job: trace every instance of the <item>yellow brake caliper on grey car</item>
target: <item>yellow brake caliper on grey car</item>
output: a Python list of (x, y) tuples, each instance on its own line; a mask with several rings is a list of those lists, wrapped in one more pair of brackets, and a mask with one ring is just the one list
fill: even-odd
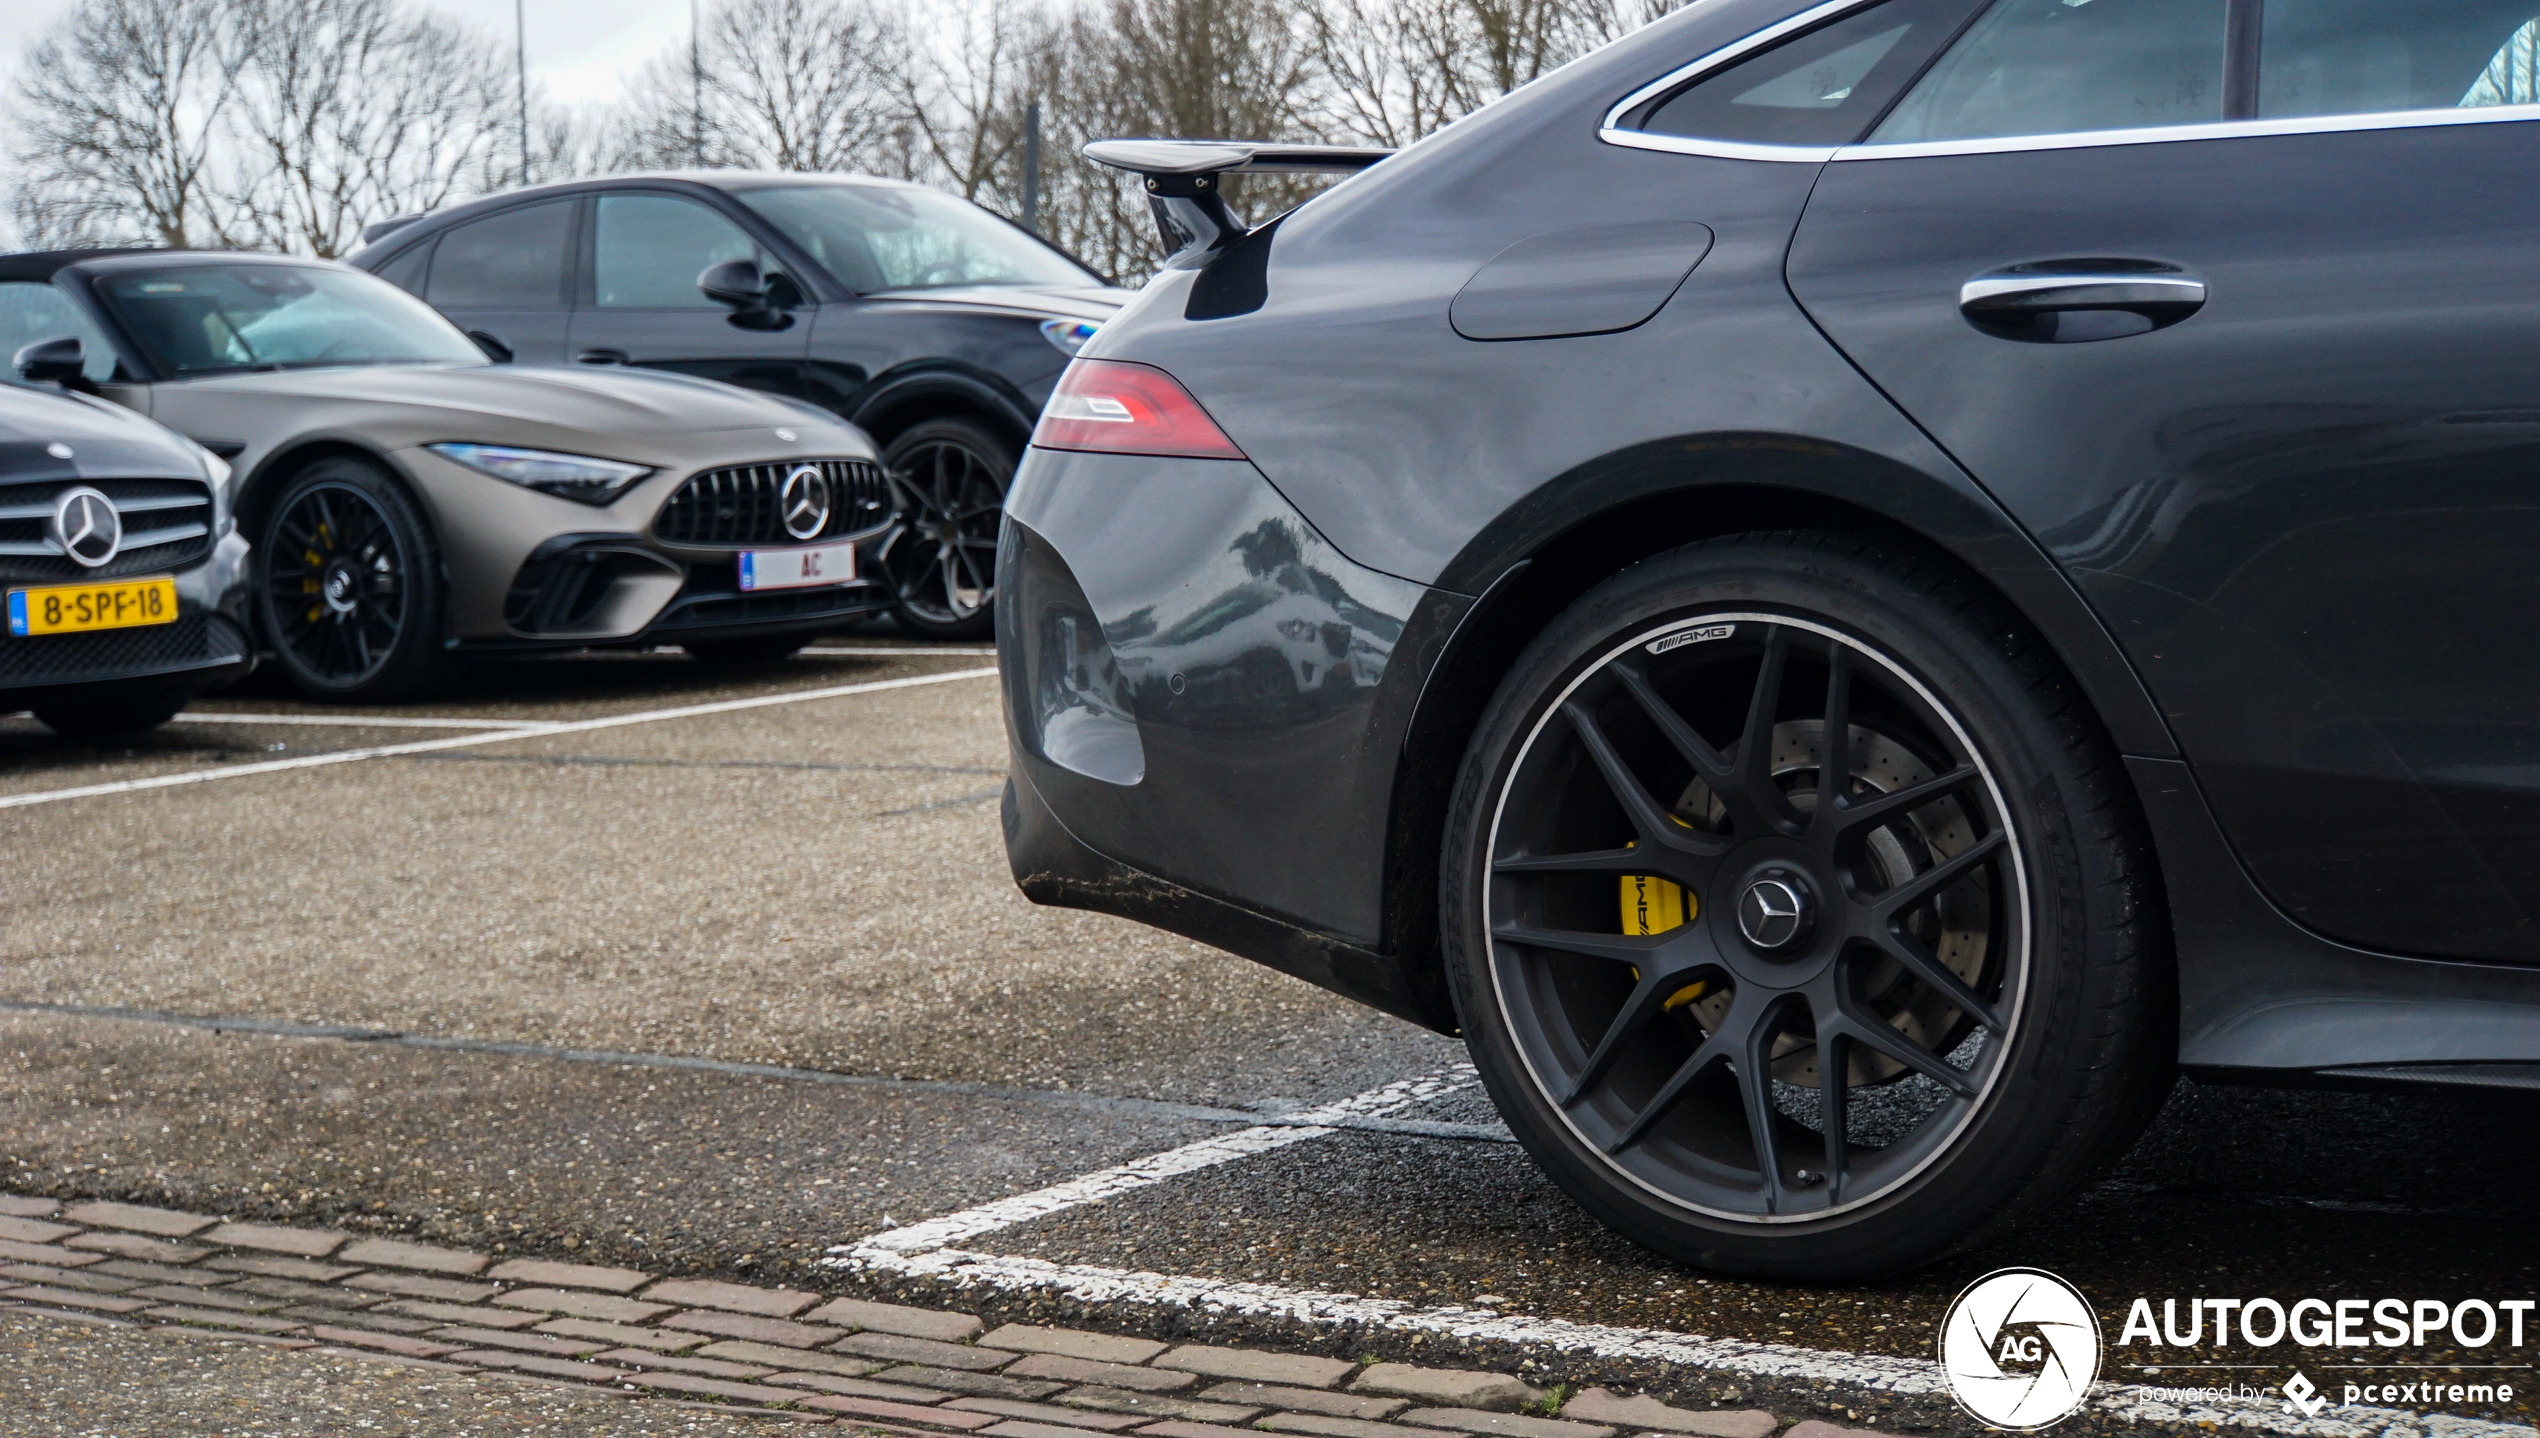
[[(1698, 912), (1698, 899), (1675, 883), (1662, 877), (1629, 875), (1620, 878), (1621, 930), (1627, 936), (1643, 936), (1665, 932), (1691, 922)], [(1706, 991), (1706, 983), (1697, 980), (1669, 997), (1661, 1007), (1671, 1012), (1700, 998)]]

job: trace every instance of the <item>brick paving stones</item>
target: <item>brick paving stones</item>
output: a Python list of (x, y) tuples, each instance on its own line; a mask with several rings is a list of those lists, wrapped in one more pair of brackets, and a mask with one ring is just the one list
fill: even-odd
[(1060, 1425), (1078, 1431), (1089, 1430), (1115, 1432), (1138, 1425), (1145, 1420), (1137, 1415), (1115, 1414), (1015, 1400), (981, 1397), (964, 1397), (945, 1404), (948, 1409), (976, 1411), (1029, 1422)]
[(415, 1270), (462, 1277), (479, 1273), (490, 1261), (487, 1255), (397, 1240), (365, 1239), (348, 1246), (335, 1255), (345, 1263)]
[(1177, 1348), (1154, 1360), (1156, 1367), (1185, 1370), (1217, 1377), (1314, 1388), (1328, 1388), (1355, 1372), (1358, 1365), (1347, 1360), (1194, 1345)]
[(94, 1263), (102, 1260), (102, 1254), (72, 1251), (18, 1240), (0, 1239), (0, 1258), (67, 1265)]
[(1398, 1416), (1399, 1423), (1478, 1434), (1507, 1435), (1511, 1438), (1611, 1438), (1613, 1428), (1586, 1423), (1464, 1408), (1415, 1408)]
[(1036, 1400), (1058, 1391), (1063, 1385), (1053, 1382), (1021, 1380), (994, 1373), (904, 1365), (883, 1370), (874, 1376), (881, 1381), (911, 1384), (962, 1394)]
[(67, 1245), (73, 1248), (126, 1256), (136, 1259), (171, 1264), (188, 1263), (208, 1255), (212, 1250), (196, 1246), (169, 1242), (132, 1234), (88, 1232), (67, 1240)]
[(783, 1320), (758, 1317), (740, 1313), (687, 1310), (674, 1313), (661, 1320), (662, 1326), (789, 1347), (809, 1348), (836, 1337), (836, 1331)]
[(1261, 1426), (1275, 1431), (1319, 1435), (1323, 1438), (1417, 1438), (1430, 1431), (1374, 1421), (1311, 1413), (1280, 1412), (1271, 1414), (1261, 1421)]
[(926, 1403), (943, 1400), (944, 1393), (908, 1386), (813, 1372), (791, 1371), (771, 1375), (766, 1381), (777, 1384), (807, 1388), (842, 1395), (879, 1398), (905, 1402)]
[(593, 1289), (620, 1294), (630, 1293), (652, 1279), (652, 1275), (629, 1269), (555, 1262), (532, 1259), (513, 1259), (486, 1270), (486, 1277), (509, 1282), (560, 1287)]
[(211, 1227), (220, 1222), (216, 1217), (113, 1202), (90, 1202), (78, 1206), (60, 1215), (69, 1222), (90, 1228), (122, 1229), (169, 1238), (182, 1238)]
[(707, 1355), (745, 1362), (763, 1362), (773, 1367), (827, 1373), (844, 1377), (859, 1377), (876, 1372), (885, 1365), (858, 1358), (807, 1350), (794, 1346), (764, 1344), (744, 1340), (728, 1340), (713, 1343), (699, 1351)]
[(801, 1316), (807, 1319), (852, 1328), (955, 1343), (976, 1336), (983, 1328), (981, 1321), (970, 1315), (844, 1298), (839, 1297)]
[(1218, 1384), (1198, 1394), (1198, 1398), (1217, 1402), (1312, 1413), (1362, 1420), (1380, 1420), (1409, 1406), (1407, 1399), (1365, 1396), (1312, 1389), (1301, 1389), (1244, 1382)]
[(349, 1235), (325, 1230), (307, 1230), (260, 1224), (223, 1223), (200, 1234), (199, 1241), (208, 1244), (273, 1252), (307, 1258), (323, 1257), (333, 1252), (348, 1240)]
[(643, 1294), (646, 1300), (680, 1306), (718, 1309), (773, 1318), (787, 1318), (818, 1301), (819, 1295), (780, 1289), (766, 1289), (713, 1281), (673, 1280), (654, 1285)]
[(555, 1288), (527, 1288), (499, 1294), (490, 1301), (499, 1305), (622, 1323), (640, 1323), (673, 1310), (667, 1305), (640, 1301), (612, 1295)]
[(1109, 1363), (1093, 1362), (1056, 1355), (1036, 1355), (1022, 1359), (1002, 1371), (1009, 1377), (1051, 1379), (1067, 1383), (1156, 1392), (1170, 1392), (1188, 1388), (1197, 1382), (1196, 1374)]
[(78, 1234), (84, 1231), (77, 1227), (27, 1218), (0, 1216), (0, 1238), (28, 1244), (48, 1244), (62, 1238)]
[(362, 1273), (344, 1281), (350, 1287), (409, 1297), (436, 1299), (462, 1303), (478, 1302), (500, 1291), (499, 1285), (425, 1277), (401, 1273)]
[(1540, 1398), (1535, 1389), (1511, 1377), (1495, 1373), (1431, 1368), (1399, 1363), (1381, 1363), (1370, 1366), (1349, 1385), (1352, 1391), (1410, 1398), (1461, 1408), (1511, 1408)]
[[(157, 1331), (225, 1341), (337, 1346), (454, 1372), (495, 1372), (507, 1382), (551, 1383), (625, 1397), (753, 1411), (897, 1438), (1263, 1438), (1263, 1433), (1332, 1438), (1771, 1438), (1778, 1421), (1761, 1409), (1701, 1411), (1592, 1388), (1573, 1397), (1558, 1419), (1510, 1411), (1543, 1395), (1507, 1374), (1290, 1354), (1019, 1323), (986, 1330), (974, 1315), (711, 1280), (663, 1278), (634, 1270), (490, 1255), (414, 1242), (259, 1224), (122, 1204), (55, 1205), (0, 1193), (0, 1304), (84, 1323), (160, 1325)], [(1811, 1420), (1781, 1438), (1887, 1438)]]
[(1598, 1387), (1588, 1387), (1570, 1397), (1560, 1410), (1563, 1417), (1582, 1421), (1620, 1425), (1672, 1434), (1700, 1435), (1704, 1438), (1766, 1438), (1779, 1424), (1771, 1414), (1758, 1410), (1697, 1411), (1674, 1408), (1645, 1396), (1624, 1398)]
[(1014, 1353), (884, 1333), (866, 1332), (852, 1335), (832, 1345), (836, 1349), (891, 1361), (943, 1368), (974, 1370), (995, 1369), (1011, 1361)]
[(537, 1323), (534, 1331), (572, 1337), (588, 1338), (624, 1347), (640, 1348), (657, 1352), (672, 1352), (695, 1348), (706, 1340), (705, 1335), (661, 1330), (611, 1322), (565, 1317)]
[(1208, 1423), (1235, 1423), (1244, 1421), (1260, 1411), (1252, 1406), (1205, 1402), (1165, 1395), (1087, 1387), (1064, 1393), (1057, 1401), (1070, 1406), (1080, 1406), (1116, 1412), (1145, 1414), (1156, 1418)]
[(983, 1347), (1047, 1354), (1132, 1365), (1142, 1364), (1165, 1352), (1169, 1345), (1153, 1341), (1068, 1329), (1008, 1323), (981, 1337), (977, 1342)]

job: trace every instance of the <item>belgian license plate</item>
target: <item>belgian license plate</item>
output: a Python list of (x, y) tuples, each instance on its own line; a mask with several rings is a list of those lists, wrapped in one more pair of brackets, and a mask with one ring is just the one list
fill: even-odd
[(739, 587), (744, 591), (836, 585), (851, 582), (856, 578), (855, 545), (848, 543), (808, 548), (748, 551), (739, 554)]
[(174, 579), (162, 577), (131, 581), (12, 589), (7, 592), (8, 625), (10, 634), (21, 637), (174, 623), (180, 615)]

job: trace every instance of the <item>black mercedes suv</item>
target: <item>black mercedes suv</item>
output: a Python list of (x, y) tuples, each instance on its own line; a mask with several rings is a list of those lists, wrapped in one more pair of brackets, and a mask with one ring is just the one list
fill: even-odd
[(245, 616), (249, 586), (248, 547), (229, 514), (229, 468), (222, 460), (138, 414), (101, 401), (0, 381), (0, 686), (0, 713), (27, 710), (65, 737), (96, 740), (148, 729), (166, 721), (203, 689), (240, 677), (253, 666)]
[(1004, 494), (1042, 404), (1067, 360), (1128, 296), (1028, 231), (956, 197), (918, 185), (858, 176), (705, 172), (627, 176), (522, 189), (414, 219), (373, 226), (354, 262), (424, 298), (493, 350), (525, 364), (639, 365), (665, 368), (808, 400), (859, 424), (883, 446), (902, 515), (874, 555), (895, 588), (901, 623), (937, 638), (985, 638), (992, 622), (993, 554)]

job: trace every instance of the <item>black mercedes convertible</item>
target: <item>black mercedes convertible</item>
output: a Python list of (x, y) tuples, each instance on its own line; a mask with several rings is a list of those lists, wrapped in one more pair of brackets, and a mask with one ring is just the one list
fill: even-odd
[[(2540, 1069), (2540, 321), (2540, 4), (2532, 0), (1831, 0), (1714, 0), (1678, 12), (1392, 156), (1238, 142), (1106, 141), (1094, 157), (1141, 175), (1174, 259), (1079, 355), (1044, 414), (1005, 511), (997, 615), (1014, 761), (1006, 840), (1027, 894), (1171, 927), (1466, 1040), (1514, 1133), (1577, 1201), (1643, 1244), (1710, 1268), (1789, 1279), (1852, 1279), (1932, 1260), (2058, 1201), (2132, 1141), (2181, 1069), (2207, 1082), (2534, 1087)], [(1359, 170), (1301, 208), (1255, 226), (1224, 198), (1229, 174)]]

